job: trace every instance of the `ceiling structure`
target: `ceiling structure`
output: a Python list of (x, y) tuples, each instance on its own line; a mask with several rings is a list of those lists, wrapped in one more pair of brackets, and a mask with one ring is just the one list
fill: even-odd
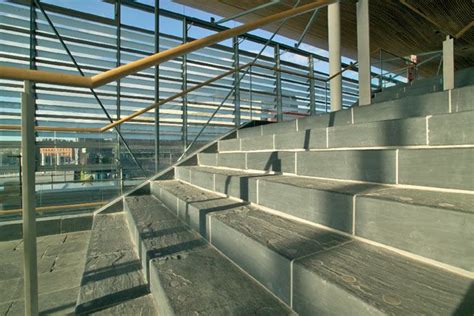
[[(371, 52), (381, 48), (401, 56), (407, 56), (442, 50), (442, 43), (448, 34), (455, 38), (455, 66), (457, 70), (474, 66), (474, 0), (371, 0), (369, 3)], [(219, 16), (228, 17), (269, 2), (269, 0), (174, 0), (175, 2), (200, 9)], [(342, 51), (343, 55), (355, 59), (357, 55), (357, 37), (356, 0), (342, 0), (341, 5), (341, 31)], [(302, 42), (327, 50), (327, 9), (323, 8), (319, 11), (316, 19)], [(295, 4), (296, 0), (283, 0), (278, 3), (241, 17), (236, 20), (244, 23), (289, 9)], [(279, 34), (298, 40), (312, 14), (308, 13), (297, 18), (289, 19)], [(439, 58), (426, 66), (432, 72), (438, 68)], [(278, 23), (264, 27), (269, 31), (274, 31)], [(311, 0), (301, 0), (300, 5), (311, 2)]]

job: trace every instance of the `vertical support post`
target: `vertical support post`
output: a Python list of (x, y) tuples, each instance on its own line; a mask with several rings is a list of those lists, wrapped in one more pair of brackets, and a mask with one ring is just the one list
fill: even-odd
[[(253, 94), (252, 89), (253, 91), (253, 71), (252, 66), (250, 66), (249, 73), (249, 95), (250, 113), (250, 121), (254, 120), (253, 119)], [(260, 118), (261, 120), (261, 117)]]
[(370, 45), (369, 15), (369, 0), (359, 0), (356, 5), (357, 7), (357, 34), (358, 56), (359, 80), (359, 105), (371, 105), (371, 85)]
[[(114, 12), (114, 16), (116, 28), (116, 65), (118, 68), (121, 64), (121, 0), (117, 0), (115, 3)], [(117, 145), (116, 149), (117, 165), (117, 173), (119, 177), (118, 181), (120, 181), (120, 189), (122, 193), (124, 188), (123, 167), (121, 161), (121, 147), (120, 138), (117, 133)], [(116, 85), (116, 115), (118, 121), (121, 117), (121, 84), (120, 80), (117, 80)], [(120, 131), (121, 124), (116, 128)]]
[[(155, 110), (155, 117), (154, 115), (155, 123), (155, 172), (158, 173), (160, 169), (160, 111), (158, 106)], [(155, 0), (155, 8), (154, 12), (155, 18), (155, 51), (157, 54), (160, 50), (159, 46), (160, 32), (160, 25), (159, 0)], [(159, 102), (160, 98), (159, 75), (160, 66), (156, 64), (155, 69), (154, 77), (155, 83), (155, 96), (154, 94), (155, 103)]]
[(310, 111), (310, 115), (315, 115), (316, 113), (315, 91), (314, 68), (314, 58), (312, 54), (311, 53), (308, 57), (309, 76), (311, 77), (309, 80), (309, 87)]
[(450, 90), (454, 88), (454, 40), (448, 35), (443, 43), (443, 86), (444, 90)]
[(23, 178), (22, 182), (23, 228), (24, 252), (24, 286), (25, 308), (25, 315), (38, 315), (38, 289), (37, 266), (36, 229), (35, 206), (35, 170), (36, 166), (35, 157), (35, 106), (33, 97), (31, 83), (25, 80), (24, 87), (24, 91), (22, 94), (21, 113), (22, 125), (21, 129), (22, 163)]
[(35, 71), (36, 67), (36, 62), (35, 64), (36, 58), (36, 10), (35, 6), (34, 1), (31, 1), (30, 10), (30, 69)]
[(277, 121), (279, 122), (283, 121), (282, 101), (282, 97), (281, 76), (281, 72), (277, 70), (281, 69), (280, 68), (280, 48), (279, 44), (276, 44), (274, 50), (275, 67), (276, 67), (275, 73), (276, 81), (276, 101), (277, 117)]
[(382, 91), (383, 89), (383, 51), (381, 48), (379, 51), (379, 64), (380, 68), (379, 85), (379, 91)]
[(324, 87), (325, 91), (325, 111), (327, 114), (328, 110), (328, 81), (325, 81), (325, 89)]
[[(341, 71), (341, 38), (340, 3), (339, 2), (328, 5), (328, 23), (329, 55), (329, 65), (330, 71), (329, 75), (333, 76)], [(342, 76), (338, 75), (330, 80), (331, 111), (337, 111), (342, 109)]]
[[(240, 93), (240, 72), (235, 70), (234, 75), (234, 103), (235, 108), (234, 113), (234, 117), (235, 127), (239, 127), (241, 123), (241, 119), (240, 102), (241, 98)], [(233, 39), (234, 57), (234, 70), (238, 68), (240, 63), (239, 58), (239, 41), (238, 37), (234, 37)]]
[[(184, 148), (184, 152), (186, 150), (188, 141), (188, 113), (187, 108), (188, 100), (188, 96), (186, 93), (182, 98), (182, 105), (183, 103), (182, 112), (182, 125), (183, 123), (182, 132), (182, 136)], [(182, 64), (182, 89), (183, 91), (187, 89), (187, 55), (186, 53), (183, 57)], [(186, 18), (183, 18), (183, 43), (187, 43), (188, 24)]]

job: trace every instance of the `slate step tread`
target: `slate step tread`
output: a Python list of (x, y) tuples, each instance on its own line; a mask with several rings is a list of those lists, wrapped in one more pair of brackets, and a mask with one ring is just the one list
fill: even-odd
[[(76, 314), (105, 313), (111, 313), (115, 310), (126, 310), (135, 306), (135, 300), (146, 296), (149, 292), (139, 260), (134, 248), (123, 212), (114, 214), (99, 214), (95, 216), (86, 261), (84, 273), (82, 277), (81, 286), (76, 310)], [(149, 311), (152, 315), (154, 310), (153, 302), (144, 298), (139, 300), (147, 304), (142, 307), (143, 311)]]
[[(147, 260), (150, 260), (150, 284), (152, 293), (160, 304), (159, 311), (163, 314), (201, 314), (222, 315), (226, 314), (241, 315), (257, 314), (280, 315), (292, 314), (291, 310), (245, 274), (196, 233), (191, 230), (181, 221), (159, 200), (152, 196), (136, 196), (126, 198), (126, 211), (129, 212), (146, 253)], [(196, 200), (202, 200), (208, 196), (204, 193), (192, 197)]]
[(154, 306), (153, 297), (149, 294), (135, 299), (132, 299), (125, 302), (91, 314), (94, 315), (103, 315), (101, 316), (110, 315), (123, 315), (146, 316), (153, 316), (158, 314)]
[[(382, 312), (399, 314), (408, 313), (429, 313), (435, 310), (442, 313), (452, 312), (454, 308), (460, 304), (471, 283), (470, 279), (430, 266), (386, 250), (329, 231), (264, 212), (257, 207), (245, 205), (207, 215), (211, 217), (211, 241), (214, 245), (216, 239), (227, 238), (235, 243), (228, 255), (232, 258), (233, 252), (243, 254), (252, 252), (251, 248), (240, 249), (243, 239), (231, 236), (240, 235), (281, 256), (289, 261), (294, 260), (295, 283), (292, 285), (295, 291), (311, 285), (312, 279), (317, 278), (323, 282), (339, 289), (372, 308)], [(154, 182), (158, 186), (192, 205), (195, 197), (199, 195), (200, 189), (176, 180)], [(295, 292), (293, 302), (297, 312), (305, 311), (303, 307), (318, 301), (322, 289), (315, 288), (311, 291), (302, 293)], [(205, 192), (211, 203), (220, 195)], [(207, 207), (202, 200), (198, 200), (202, 207)], [(427, 303), (419, 304), (425, 298)]]
[(361, 196), (398, 202), (421, 206), (426, 206), (467, 213), (474, 214), (474, 194), (445, 192), (434, 190), (422, 190), (406, 188), (401, 188), (379, 184), (361, 183), (337, 180), (304, 177), (285, 175), (249, 172), (233, 169), (226, 169), (203, 166), (184, 166), (178, 168), (187, 170), (232, 177), (248, 178), (252, 180), (266, 181), (308, 189), (312, 189)]

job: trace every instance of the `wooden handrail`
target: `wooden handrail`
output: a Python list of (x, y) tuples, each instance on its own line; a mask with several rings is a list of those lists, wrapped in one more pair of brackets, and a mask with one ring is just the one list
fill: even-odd
[[(160, 101), (152, 104), (145, 108), (139, 110), (121, 119), (107, 125), (101, 128), (82, 128), (70, 127), (48, 126), (36, 126), (35, 131), (80, 132), (87, 132), (94, 133), (105, 132), (116, 126), (131, 120), (140, 115), (159, 107), (159, 106), (184, 96), (185, 95), (202, 87), (210, 84), (227, 76), (236, 72), (239, 72), (251, 66), (280, 72), (315, 80), (326, 81), (326, 80), (303, 74), (271, 66), (251, 62), (227, 71), (217, 76), (207, 80), (183, 91)], [(0, 130), (21, 130), (21, 125), (0, 125)], [(333, 76), (336, 76), (355, 65), (351, 64)]]
[[(101, 128), (81, 128), (69, 127), (49, 126), (36, 126), (34, 130), (38, 131), (67, 132), (101, 132)], [(21, 130), (21, 125), (0, 125), (0, 130)]]
[(0, 66), (0, 78), (4, 79), (25, 80), (29, 80), (34, 82), (55, 84), (80, 87), (95, 88), (120, 79), (143, 70), (211, 45), (256, 29), (260, 27), (277, 21), (286, 18), (297, 16), (326, 5), (336, 2), (336, 0), (315, 0), (308, 4), (272, 15), (242, 25), (234, 28), (228, 29), (206, 37), (198, 39), (135, 61), (101, 73), (91, 77), (86, 77), (42, 71), (22, 69), (12, 67)]
[(240, 71), (245, 68), (250, 66), (252, 64), (251, 62), (244, 65), (235, 68), (221, 74), (208, 80), (198, 84), (179, 93), (159, 101), (159, 102), (154, 103), (147, 107), (137, 111), (121, 119), (107, 125), (99, 131), (104, 132), (114, 127), (130, 120), (142, 114), (158, 107), (161, 105), (181, 97), (191, 92), (211, 83), (231, 74)]
[[(70, 208), (77, 208), (90, 207), (101, 206), (107, 203), (105, 202), (90, 202), (86, 203), (74, 204), (60, 205), (46, 206), (38, 207), (35, 209), (37, 212), (41, 212), (52, 211)], [(23, 209), (19, 208), (21, 209), (17, 209), (5, 210), (0, 211), (0, 215), (5, 215), (10, 214), (21, 213)]]

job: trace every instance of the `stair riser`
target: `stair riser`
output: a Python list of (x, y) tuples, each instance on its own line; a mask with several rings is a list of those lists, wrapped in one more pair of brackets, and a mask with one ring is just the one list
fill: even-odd
[[(451, 90), (451, 110), (450, 108), (448, 91), (443, 91), (422, 95), (411, 96), (404, 98), (377, 103), (370, 106), (360, 106), (345, 110), (305, 118), (297, 120), (242, 129), (238, 131), (238, 138), (252, 138), (264, 135), (294, 133), (298, 131), (302, 132), (308, 129), (314, 129), (382, 121), (389, 120), (404, 119), (439, 114), (455, 112), (470, 111), (474, 110), (474, 85), (471, 85)], [(230, 147), (234, 150), (236, 142)]]
[(308, 270), (295, 261), (293, 273), (293, 291), (294, 297), (293, 304), (293, 308), (299, 315), (387, 315), (353, 296), (349, 295), (345, 291), (321, 278), (318, 274)]
[[(299, 187), (287, 184), (263, 180), (266, 178), (230, 176), (219, 174), (214, 174), (216, 181), (207, 185), (206, 189), (214, 188), (215, 191), (285, 213), (289, 215), (351, 234), (355, 227), (355, 235), (441, 262), (470, 271), (474, 271), (474, 245), (464, 241), (474, 239), (474, 214), (464, 213), (438, 208), (401, 203), (371, 196), (347, 194), (329, 191)], [(201, 174), (208, 173), (187, 169), (186, 172), (191, 175), (186, 178), (178, 178), (184, 171), (177, 171), (178, 179), (200, 186), (191, 179), (199, 178)], [(462, 194), (457, 199), (463, 199)]]
[(290, 282), (291, 260), (282, 256), (239, 232), (226, 225), (211, 215), (210, 217), (211, 233), (211, 244), (213, 245), (273, 293), (286, 303), (290, 305)]
[(311, 151), (250, 152), (244, 153), (198, 154), (199, 166), (224, 167), (237, 169), (281, 172), (304, 176), (393, 184), (400, 184), (462, 190), (474, 190), (473, 171), (471, 167), (474, 160), (474, 148), (440, 148), (442, 149), (358, 150)]
[(396, 202), (364, 196), (356, 197), (355, 218), (355, 235), (384, 244), (469, 271), (474, 272), (474, 214), (459, 212), (438, 208)]
[(314, 128), (299, 132), (285, 133), (248, 138), (219, 141), (219, 152), (236, 151), (312, 149), (369, 147), (400, 146), (426, 146), (449, 145), (465, 145), (474, 144), (474, 111), (439, 115), (399, 120), (391, 120), (333, 127), (329, 128)]
[[(154, 183), (151, 188), (151, 192), (160, 199), (166, 195), (171, 209), (174, 205), (176, 213), (181, 214), (180, 218), (185, 221), (195, 230), (198, 231), (218, 249), (278, 297), (288, 304), (290, 303), (290, 260), (274, 252), (235, 230), (213, 217), (211, 213), (207, 213), (206, 210), (190, 204), (176, 196), (173, 196), (175, 201), (171, 201), (170, 197), (171, 193)], [(186, 205), (187, 211), (186, 216), (180, 209), (179, 205)]]

